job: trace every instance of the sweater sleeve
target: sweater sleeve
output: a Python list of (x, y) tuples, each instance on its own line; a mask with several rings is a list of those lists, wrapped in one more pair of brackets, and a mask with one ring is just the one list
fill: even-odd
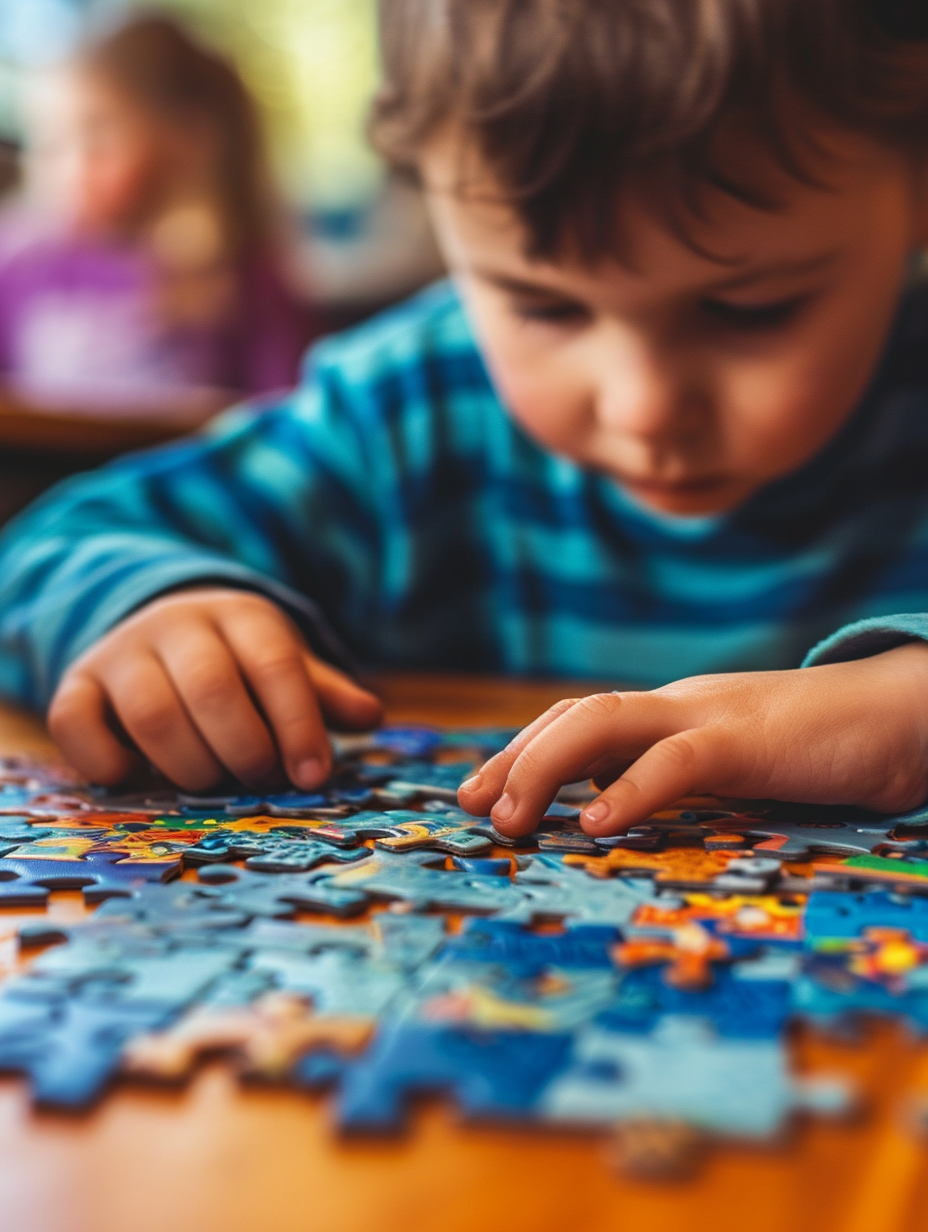
[(928, 613), (902, 613), (894, 615), (866, 619), (845, 626), (814, 646), (805, 657), (802, 666), (813, 666), (864, 658), (883, 652), (908, 642), (928, 639)]
[(369, 442), (346, 406), (344, 386), (313, 370), (306, 385), (275, 407), (248, 406), (225, 414), (197, 438), (128, 457), (58, 485), (6, 527), (0, 537), (0, 693), (30, 707), (45, 707), (67, 665), (121, 619), (160, 594), (203, 581), (262, 592), (282, 606), (298, 622), (316, 651), (345, 667), (351, 663), (326, 617), (345, 602), (351, 576), (371, 569), (378, 521), (371, 507)]

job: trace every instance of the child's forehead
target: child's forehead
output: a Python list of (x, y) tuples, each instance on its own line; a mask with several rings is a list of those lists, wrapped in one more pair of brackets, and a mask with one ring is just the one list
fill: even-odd
[(557, 283), (565, 276), (595, 285), (607, 280), (703, 284), (707, 280), (726, 285), (748, 280), (787, 278), (827, 264), (839, 254), (867, 242), (868, 222), (877, 199), (911, 184), (911, 166), (902, 156), (855, 137), (839, 136), (822, 149), (818, 167), (802, 181), (771, 164), (762, 169), (776, 204), (764, 209), (720, 190), (702, 192), (695, 211), (654, 199), (645, 183), (619, 195), (614, 204), (620, 247), (591, 261), (571, 253), (569, 244), (553, 258), (534, 259), (521, 215), (471, 150), (462, 152), (447, 142), (431, 147), (422, 158), (423, 179), (439, 234), (452, 265), (496, 273), (514, 282), (528, 275), (532, 280)]

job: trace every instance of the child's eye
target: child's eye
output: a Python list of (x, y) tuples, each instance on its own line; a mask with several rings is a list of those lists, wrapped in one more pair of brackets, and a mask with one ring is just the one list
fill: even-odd
[(513, 307), (514, 314), (523, 320), (553, 324), (578, 324), (588, 319), (589, 315), (586, 309), (580, 304), (567, 301), (542, 301), (516, 302)]
[(701, 301), (700, 308), (708, 315), (720, 324), (736, 329), (748, 331), (760, 331), (770, 329), (775, 329), (788, 323), (795, 317), (806, 302), (806, 296), (795, 296), (791, 298), (771, 303), (754, 305), (736, 304), (710, 299)]

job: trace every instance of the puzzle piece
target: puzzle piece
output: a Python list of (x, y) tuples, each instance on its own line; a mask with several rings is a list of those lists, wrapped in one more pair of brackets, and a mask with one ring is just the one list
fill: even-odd
[(846, 961), (848, 969), (852, 974), (868, 980), (884, 983), (892, 992), (906, 993), (914, 981), (920, 986), (928, 986), (928, 945), (913, 941), (905, 931), (884, 927), (876, 928), (872, 927), (865, 930), (861, 941), (850, 944)]
[(131, 893), (133, 887), (145, 881), (155, 882), (172, 877), (180, 870), (179, 859), (157, 863), (123, 864), (118, 853), (97, 853), (78, 860), (0, 859), (0, 906), (45, 906), (50, 891), (81, 889), (87, 902), (94, 903), (111, 896)]
[(184, 849), (183, 856), (185, 865), (196, 865), (206, 863), (223, 863), (236, 859), (244, 859), (247, 868), (262, 872), (282, 873), (308, 871), (324, 863), (348, 863), (368, 857), (369, 851), (365, 848), (345, 850), (311, 836), (312, 832), (307, 830), (301, 835), (293, 833), (290, 828), (262, 833), (255, 831), (222, 828), (206, 835), (198, 842)]
[(476, 917), (465, 920), (459, 933), (447, 938), (441, 955), (463, 963), (497, 964), (518, 976), (536, 975), (551, 967), (562, 969), (613, 969), (611, 951), (621, 935), (615, 926), (592, 924), (575, 924), (558, 933), (536, 933), (517, 923), (497, 918)]
[(915, 895), (901, 895), (880, 890), (858, 893), (844, 893), (836, 891), (819, 891), (810, 895), (804, 914), (804, 929), (807, 943), (817, 949), (835, 938), (856, 938), (870, 927), (888, 927), (903, 930), (918, 942), (928, 943), (928, 899)]
[(5, 996), (0, 1002), (0, 1071), (23, 1074), (29, 1079), (34, 1100), (39, 1104), (59, 1108), (82, 1109), (98, 1098), (117, 1069), (123, 1047), (134, 1036), (162, 1025), (168, 1016), (163, 1008), (132, 1003), (73, 1000), (17, 1004), (12, 996)]
[(794, 1013), (801, 1014), (820, 1027), (840, 1026), (862, 1014), (879, 1014), (903, 1021), (913, 1030), (921, 1034), (928, 1034), (928, 980), (908, 981), (897, 987), (875, 980), (862, 978), (851, 971), (843, 956), (829, 958), (817, 957), (795, 981), (792, 988), (792, 1005)]
[(721, 896), (703, 893), (684, 893), (679, 900), (656, 901), (644, 904), (637, 909), (627, 933), (631, 937), (664, 936), (694, 920), (722, 935), (769, 944), (784, 944), (797, 947), (801, 944), (806, 896), (748, 896), (736, 894)]
[(894, 839), (905, 841), (913, 814), (897, 817), (889, 817), (857, 811), (815, 806), (781, 805), (757, 814), (717, 810), (671, 810), (653, 817), (644, 825), (635, 827), (626, 835), (596, 842), (609, 848), (663, 851), (672, 843), (705, 841), (706, 847), (740, 839), (757, 853), (794, 861), (807, 859), (816, 854), (832, 854), (842, 856), (868, 855), (876, 848)]
[(685, 989), (701, 989), (709, 986), (713, 980), (712, 964), (728, 960), (733, 956), (729, 945), (708, 931), (694, 920), (673, 930), (670, 936), (646, 938), (639, 937), (616, 946), (613, 952), (616, 960), (621, 966), (630, 967), (657, 964), (666, 964), (662, 977), (672, 986)]
[(727, 871), (728, 866), (739, 853), (730, 851), (707, 851), (689, 847), (675, 848), (654, 853), (616, 847), (594, 858), (566, 855), (565, 862), (575, 867), (582, 868), (593, 877), (603, 878), (619, 875), (650, 876), (660, 884), (711, 886), (715, 877)]
[(928, 860), (909, 859), (900, 853), (892, 856), (863, 855), (846, 858), (837, 863), (813, 865), (815, 872), (819, 877), (834, 881), (848, 881), (902, 886), (906, 884), (928, 890)]
[(342, 846), (352, 846), (366, 839), (376, 839), (378, 846), (390, 851), (438, 850), (461, 856), (475, 856), (491, 850), (493, 842), (477, 830), (486, 824), (485, 819), (476, 819), (456, 810), (439, 815), (403, 810), (389, 810), (384, 812), (363, 811), (350, 817), (315, 827), (313, 837)]
[(619, 1032), (650, 1032), (666, 1014), (684, 1015), (710, 1023), (721, 1038), (775, 1038), (782, 1032), (791, 1011), (791, 983), (799, 974), (799, 964), (791, 960), (772, 962), (768, 957), (753, 961), (741, 961), (728, 966), (716, 966), (711, 983), (703, 987), (676, 986), (664, 979), (662, 969), (653, 965), (623, 970), (613, 1002), (599, 1013), (598, 1022)]
[(478, 1027), (482, 1029), (517, 1029), (535, 1032), (561, 1032), (570, 1031), (589, 1021), (613, 999), (617, 983), (616, 973), (610, 969), (584, 968), (561, 969), (551, 966), (539, 972), (514, 971), (502, 965), (454, 961), (446, 954), (445, 960), (429, 965), (413, 988), (397, 1000), (397, 1011), (421, 1021)]
[(554, 1076), (538, 1098), (539, 1116), (550, 1124), (584, 1126), (606, 1126), (631, 1120), (679, 1121), (713, 1133), (763, 1141), (780, 1134), (793, 1111), (809, 1107), (839, 1111), (848, 1105), (848, 1092), (842, 1085), (799, 1082), (789, 1076), (784, 1044), (778, 1039), (722, 1039), (700, 1022), (669, 1014), (647, 1035), (622, 1034), (593, 1025), (577, 1032), (568, 1062)]
[(340, 1018), (312, 1013), (302, 998), (286, 993), (267, 993), (252, 1005), (230, 1008), (198, 1007), (162, 1032), (141, 1035), (129, 1041), (122, 1054), (121, 1071), (134, 1077), (167, 1082), (179, 1082), (189, 1078), (201, 1057), (220, 1053), (230, 1058), (241, 1075), (276, 1082), (285, 1077), (301, 1055), (320, 1045), (344, 1053), (356, 1053), (368, 1042), (374, 1021), (360, 1018)]
[[(201, 891), (225, 908), (242, 912), (247, 916), (291, 917), (299, 910), (324, 912), (341, 916), (354, 915), (364, 910), (369, 904), (368, 895), (361, 889), (346, 885), (320, 871), (303, 874), (265, 874), (229, 865), (214, 865), (198, 870)], [(373, 862), (369, 859), (352, 866), (351, 873)]]
[(571, 863), (572, 858), (552, 855), (540, 855), (529, 858), (513, 879), (514, 886), (524, 895), (521, 903), (505, 912), (505, 918), (528, 924), (543, 920), (560, 919), (622, 928), (629, 923), (638, 907), (654, 898), (654, 887), (650, 881), (616, 879), (608, 880), (592, 878)]
[(311, 954), (299, 954), (277, 950), (258, 950), (248, 959), (248, 969), (268, 977), (274, 987), (310, 1000), (317, 1012), (331, 1016), (360, 1018), (371, 1020), (383, 1013), (404, 986), (408, 972), (402, 967), (371, 955), (338, 947), (328, 947)]
[(496, 876), (447, 871), (434, 865), (444, 865), (444, 857), (440, 853), (415, 851), (402, 855), (376, 850), (371, 858), (358, 865), (335, 873), (328, 879), (333, 888), (358, 892), (378, 898), (397, 899), (407, 903), (416, 911), (435, 909), (465, 912), (490, 913), (519, 909), (525, 898), (509, 880)]
[(451, 1094), (466, 1120), (530, 1120), (536, 1103), (552, 1072), (560, 1070), (570, 1053), (571, 1035), (508, 1030), (487, 1031), (403, 1020), (381, 1024), (368, 1050), (354, 1063), (344, 1068), (337, 1105), (338, 1122), (344, 1130), (391, 1131), (402, 1127), (409, 1098), (418, 1093), (442, 1091)]

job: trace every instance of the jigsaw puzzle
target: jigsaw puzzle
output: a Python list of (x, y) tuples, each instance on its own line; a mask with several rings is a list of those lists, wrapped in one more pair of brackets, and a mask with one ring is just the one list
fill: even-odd
[(535, 834), (511, 841), (456, 807), (456, 789), (463, 778), (516, 734), (507, 730), (453, 731), (409, 726), (334, 738), (336, 764), (331, 780), (315, 793), (182, 795), (159, 784), (120, 794), (88, 788), (65, 768), (12, 759), (0, 764), (0, 908), (42, 908), (58, 890), (80, 890), (93, 913), (69, 926), (38, 915), (20, 930), (23, 969), (0, 986), (0, 1070), (27, 1076), (37, 1102), (55, 1108), (87, 1108), (114, 1082), (184, 1083), (207, 1056), (223, 1055), (243, 1079), (332, 1092), (337, 1122), (345, 1132), (387, 1132), (403, 1126), (418, 1093), (442, 1092), (467, 1120), (607, 1130), (623, 1163), (647, 1175), (674, 1176), (692, 1166), (709, 1136), (773, 1142), (796, 1112), (837, 1115), (852, 1103), (853, 1087), (828, 1075), (796, 1077), (787, 1029), (798, 1019), (847, 1034), (861, 1014), (891, 1015), (928, 1034), (928, 814), (886, 818), (845, 810), (698, 800), (661, 813), (625, 835), (593, 840), (579, 829), (579, 810), (591, 789), (575, 783), (560, 793)]

